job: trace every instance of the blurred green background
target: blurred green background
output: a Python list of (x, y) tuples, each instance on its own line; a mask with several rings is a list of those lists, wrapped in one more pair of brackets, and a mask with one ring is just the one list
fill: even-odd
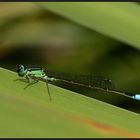
[[(16, 64), (23, 64), (29, 66), (41, 66), (47, 69), (75, 74), (83, 74), (107, 77), (113, 81), (116, 90), (136, 93), (140, 93), (140, 46), (139, 42), (140, 28), (139, 20), (140, 11), (140, 7), (138, 3), (128, 3), (120, 5), (110, 5), (108, 12), (103, 12), (103, 8), (108, 8), (101, 2), (102, 8), (98, 6), (95, 9), (94, 3), (91, 4), (87, 3), (66, 3), (60, 4), (53, 2), (53, 3), (17, 2), (7, 3), (9, 2), (1, 2), (0, 5), (0, 67), (6, 68), (13, 71), (16, 71)], [(132, 111), (140, 113), (140, 101), (136, 101), (122, 96), (98, 91), (73, 85), (63, 84), (60, 83), (60, 86), (97, 99)], [(92, 10), (85, 14), (81, 13), (86, 9)], [(72, 7), (78, 5), (79, 10), (75, 11)], [(76, 16), (73, 18), (72, 16), (67, 19), (67, 13)], [(87, 19), (92, 19), (96, 19), (89, 23)], [(83, 24), (81, 19), (88, 22)], [(53, 5), (56, 10), (53, 11)], [(60, 14), (59, 10), (63, 13), (65, 14)], [(116, 24), (113, 22), (116, 18)], [(112, 12), (112, 16), (108, 14)], [(66, 11), (64, 10), (69, 10), (70, 12)], [(100, 15), (104, 13), (102, 17)], [(98, 19), (102, 18), (102, 20)], [(123, 24), (119, 23), (123, 22)]]

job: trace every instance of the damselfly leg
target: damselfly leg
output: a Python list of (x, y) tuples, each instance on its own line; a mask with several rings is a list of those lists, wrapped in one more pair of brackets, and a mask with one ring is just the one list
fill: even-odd
[(24, 82), (29, 83), (29, 80), (25, 78), (19, 78), (12, 80), (15, 81), (20, 81)]
[(31, 82), (27, 85), (26, 85), (24, 89), (26, 89), (30, 86), (37, 83), (38, 81), (39, 80), (34, 80)]
[[(29, 80), (30, 83), (24, 89), (26, 89), (27, 87), (31, 86), (31, 85), (36, 84), (37, 82), (39, 82), (40, 78), (37, 77), (31, 76), (30, 77), (26, 77)], [(50, 100), (52, 100), (51, 95), (50, 95), (50, 90), (49, 91), (48, 80), (46, 80), (46, 87), (47, 87), (48, 95), (49, 95)], [(31, 80), (32, 80), (32, 81)], [(31, 82), (30, 81), (31, 81)]]
[(50, 99), (51, 101), (52, 99), (50, 94), (48, 82), (46, 82), (46, 85), (47, 89)]

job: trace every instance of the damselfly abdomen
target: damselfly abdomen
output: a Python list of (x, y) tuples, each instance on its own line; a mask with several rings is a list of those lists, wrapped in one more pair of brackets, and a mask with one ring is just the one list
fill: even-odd
[(60, 79), (60, 81), (64, 81), (65, 83), (65, 81), (70, 82), (74, 84), (74, 83), (77, 84), (75, 83), (79, 84), (78, 83), (82, 85), (84, 85), (88, 87), (97, 87), (105, 89), (110, 89), (110, 90), (114, 88), (114, 83), (113, 85), (112, 80), (104, 77), (99, 76), (85, 75), (78, 75), (59, 72), (54, 71), (50, 70), (45, 70), (46, 75), (50, 77), (55, 77), (56, 79)]

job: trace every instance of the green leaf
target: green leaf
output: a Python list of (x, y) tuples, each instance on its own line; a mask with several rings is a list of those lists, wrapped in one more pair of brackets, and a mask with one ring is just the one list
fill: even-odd
[(12, 81), (18, 78), (17, 74), (11, 71), (1, 68), (0, 69), (0, 108), (1, 112), (0, 119), (0, 137), (140, 137), (140, 123), (139, 114), (134, 113), (123, 109), (118, 108), (94, 99), (73, 92), (53, 85), (49, 84), (49, 86), (53, 100), (50, 102), (44, 82), (39, 82), (39, 83), (30, 87), (25, 90), (23, 89), (27, 83), (19, 81)]
[(140, 32), (140, 17), (139, 19), (140, 11), (140, 7), (137, 3), (129, 2), (78, 2), (60, 2), (62, 3), (54, 2), (45, 3), (41, 2), (40, 5), (46, 8), (46, 9), (61, 15), (89, 28), (90, 28), (110, 37), (123, 42), (127, 44), (131, 45), (139, 49), (140, 47), (140, 38), (139, 40)]

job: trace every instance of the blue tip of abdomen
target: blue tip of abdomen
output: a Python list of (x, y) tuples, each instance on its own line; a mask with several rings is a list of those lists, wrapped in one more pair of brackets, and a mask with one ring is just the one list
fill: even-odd
[(140, 100), (140, 95), (139, 94), (135, 94), (137, 95), (130, 97), (137, 100)]

